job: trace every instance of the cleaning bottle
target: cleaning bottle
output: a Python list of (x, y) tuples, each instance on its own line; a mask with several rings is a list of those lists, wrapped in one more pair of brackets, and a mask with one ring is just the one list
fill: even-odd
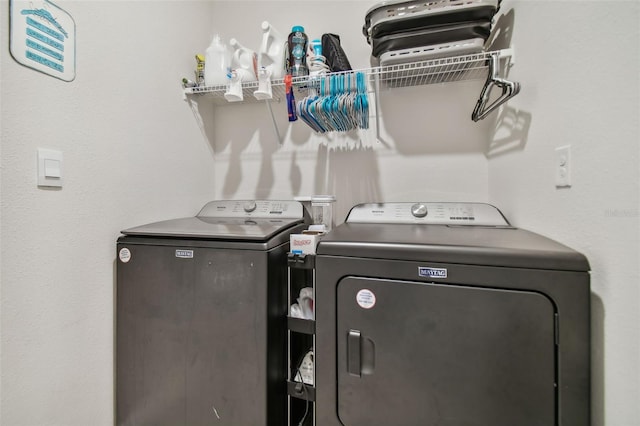
[(304, 32), (304, 28), (301, 26), (294, 26), (288, 37), (288, 56), (287, 54), (288, 64), (287, 73), (295, 77), (307, 76), (309, 72), (306, 60), (306, 57), (308, 45), (308, 37)]
[(284, 77), (285, 88), (287, 104), (288, 112), (288, 121), (292, 122), (297, 120), (296, 107), (296, 103), (293, 90), (292, 81), (292, 77), (290, 74), (286, 74)]
[(233, 54), (231, 62), (231, 68), (236, 71), (242, 82), (243, 81), (257, 81), (257, 54), (252, 50), (242, 45), (234, 38), (230, 40), (230, 44), (233, 50)]
[(197, 65), (195, 73), (196, 84), (199, 86), (204, 86), (205, 84), (204, 70), (205, 66), (205, 56), (201, 54), (196, 54), (195, 57)]
[(258, 69), (265, 68), (270, 72), (271, 78), (276, 79), (282, 78), (285, 73), (285, 65), (284, 61), (286, 45), (286, 40), (268, 21), (264, 21), (261, 26), (263, 34), (258, 56)]
[(206, 86), (210, 86), (223, 85), (227, 83), (228, 75), (230, 68), (230, 64), (229, 51), (227, 47), (221, 40), (220, 36), (215, 34), (210, 45), (206, 50), (205, 61), (204, 78)]

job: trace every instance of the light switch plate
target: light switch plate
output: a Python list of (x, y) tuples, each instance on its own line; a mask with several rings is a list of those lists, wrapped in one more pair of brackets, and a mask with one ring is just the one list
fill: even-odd
[(37, 185), (43, 187), (62, 187), (63, 183), (63, 155), (61, 151), (40, 148), (37, 152), (38, 163), (37, 172)]

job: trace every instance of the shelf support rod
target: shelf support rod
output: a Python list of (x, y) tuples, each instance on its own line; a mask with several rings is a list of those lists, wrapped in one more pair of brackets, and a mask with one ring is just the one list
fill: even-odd
[(375, 119), (376, 129), (376, 138), (378, 141), (382, 141), (380, 130), (380, 108), (379, 101), (380, 83), (379, 72), (374, 72), (374, 87), (375, 111), (376, 115)]
[(274, 114), (269, 100), (265, 100), (265, 103), (270, 114), (275, 134), (279, 144), (281, 145), (283, 144), (283, 140), (276, 122)]

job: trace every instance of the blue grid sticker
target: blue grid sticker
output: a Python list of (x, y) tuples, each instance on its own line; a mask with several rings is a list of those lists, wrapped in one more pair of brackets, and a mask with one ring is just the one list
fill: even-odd
[(10, 53), (16, 61), (25, 66), (68, 82), (74, 81), (76, 72), (75, 23), (71, 15), (50, 1), (46, 0), (37, 1), (29, 0), (10, 0)]

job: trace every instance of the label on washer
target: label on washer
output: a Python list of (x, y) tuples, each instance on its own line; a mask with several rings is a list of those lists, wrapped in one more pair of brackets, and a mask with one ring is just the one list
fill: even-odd
[(418, 267), (418, 273), (420, 277), (433, 278), (447, 278), (447, 269), (445, 268), (422, 267)]
[(192, 250), (178, 249), (175, 252), (175, 256), (178, 258), (190, 259), (194, 257), (194, 251)]
[(129, 249), (127, 248), (121, 248), (119, 252), (119, 257), (120, 261), (124, 263), (128, 263), (131, 259), (131, 253)]
[(376, 302), (376, 298), (374, 293), (367, 289), (362, 289), (358, 291), (356, 297), (356, 301), (359, 306), (364, 309), (370, 309), (374, 307)]

